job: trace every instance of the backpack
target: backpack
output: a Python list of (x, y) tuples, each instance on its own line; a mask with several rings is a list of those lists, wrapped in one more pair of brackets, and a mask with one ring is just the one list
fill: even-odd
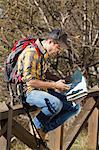
[(39, 57), (41, 56), (40, 50), (39, 49), (35, 42), (37, 40), (35, 39), (30, 36), (31, 37), (28, 37), (24, 39), (22, 39), (16, 42), (13, 47), (12, 50), (12, 51), (8, 56), (5, 63), (5, 80), (8, 84), (9, 83), (21, 82), (16, 80), (17, 76), (17, 61), (19, 56), (26, 47), (30, 44), (32, 44), (35, 48), (37, 52)]
[[(39, 57), (44, 58), (40, 56), (42, 55), (41, 53), (36, 43), (35, 44), (36, 39), (32, 38), (32, 36), (28, 37), (23, 39), (21, 39), (15, 43), (10, 54), (8, 56), (5, 62), (5, 74), (4, 72), (5, 77), (4, 77), (7, 84), (7, 87), (10, 92), (10, 95), (13, 97), (17, 97), (13, 95), (18, 95), (16, 94), (18, 93), (14, 94), (16, 93), (14, 91), (18, 91), (15, 89), (17, 89), (17, 85), (21, 83), (22, 83), (21, 78), (22, 77), (18, 77), (17, 74), (17, 61), (19, 56), (26, 47), (31, 44), (34, 46), (37, 52)], [(42, 66), (43, 68), (42, 64), (42, 60), (41, 63), (41, 76), (42, 74)], [(13, 89), (13, 86), (15, 87), (13, 91)]]

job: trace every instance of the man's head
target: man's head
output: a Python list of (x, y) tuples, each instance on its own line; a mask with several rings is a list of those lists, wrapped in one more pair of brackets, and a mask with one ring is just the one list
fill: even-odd
[(66, 48), (67, 44), (67, 34), (63, 32), (61, 32), (63, 31), (59, 29), (55, 29), (51, 32), (50, 32), (47, 38), (43, 43), (44, 48), (48, 51), (49, 55), (53, 54), (53, 55), (58, 53), (59, 51), (60, 53), (61, 48)]

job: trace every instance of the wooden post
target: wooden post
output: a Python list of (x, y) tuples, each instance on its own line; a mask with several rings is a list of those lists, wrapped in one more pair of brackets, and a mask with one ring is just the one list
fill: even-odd
[[(6, 150), (6, 146), (7, 142), (5, 138), (1, 135), (0, 138), (0, 150)], [(2, 128), (1, 122), (0, 120), (0, 132)]]
[(8, 119), (7, 133), (7, 146), (6, 150), (10, 150), (11, 143), (12, 129), (12, 125), (13, 113), (13, 109), (9, 106)]
[(63, 133), (63, 126), (61, 126), (59, 127), (53, 131), (49, 133), (49, 148), (53, 150), (62, 150), (62, 143), (63, 139), (62, 141)]
[(97, 142), (97, 138), (98, 124), (98, 110), (99, 109), (95, 108), (89, 119), (88, 124), (88, 148), (91, 150), (96, 150)]
[(8, 110), (7, 106), (6, 106), (5, 102), (1, 102), (3, 103), (0, 103), (0, 150), (6, 150), (7, 141), (5, 137), (2, 135), (6, 132), (7, 126), (7, 124), (4, 125), (3, 123), (5, 122), (1, 121), (1, 112), (5, 111), (3, 110)]

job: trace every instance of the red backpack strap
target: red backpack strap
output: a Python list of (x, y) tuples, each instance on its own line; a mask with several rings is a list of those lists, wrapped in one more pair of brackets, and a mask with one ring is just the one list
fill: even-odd
[(15, 42), (14, 47), (13, 45), (12, 51), (15, 51), (18, 43), (20, 41), (16, 41), (18, 42)]
[(12, 51), (16, 51), (17, 48), (22, 45), (22, 49), (24, 50), (30, 43), (35, 43), (36, 39), (35, 39), (31, 37), (26, 37), (28, 38), (23, 38), (19, 40), (16, 42), (15, 43), (12, 49)]
[(41, 56), (41, 53), (39, 48), (37, 47), (35, 47), (35, 48), (37, 52), (39, 57)]
[(15, 43), (12, 49), (12, 51), (16, 51), (17, 47), (21, 45), (19, 44), (23, 41), (27, 41), (29, 39), (27, 38), (23, 38), (21, 39), (16, 42)]
[[(12, 49), (12, 51), (16, 51), (17, 48), (21, 45), (22, 45), (22, 51), (23, 50), (30, 44), (32, 44), (35, 48), (37, 52), (39, 57), (41, 56), (41, 54), (40, 50), (35, 42), (36, 40), (36, 39), (28, 37), (29, 38), (22, 39), (16, 42), (15, 43)], [(23, 43), (24, 44), (22, 44), (22, 43)]]
[(27, 38), (23, 45), (22, 44), (22, 49), (25, 49), (28, 45), (32, 43), (33, 45), (34, 47), (35, 45), (35, 41), (37, 40), (33, 38), (31, 39)]

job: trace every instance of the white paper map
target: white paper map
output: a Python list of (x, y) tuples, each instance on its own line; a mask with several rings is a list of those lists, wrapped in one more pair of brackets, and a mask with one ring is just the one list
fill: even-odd
[(72, 101), (83, 97), (87, 95), (88, 93), (86, 81), (85, 77), (84, 77), (79, 69), (77, 69), (74, 73), (71, 79), (72, 83), (69, 84), (70, 88), (68, 91), (64, 92), (64, 93), (66, 96), (68, 101)]

